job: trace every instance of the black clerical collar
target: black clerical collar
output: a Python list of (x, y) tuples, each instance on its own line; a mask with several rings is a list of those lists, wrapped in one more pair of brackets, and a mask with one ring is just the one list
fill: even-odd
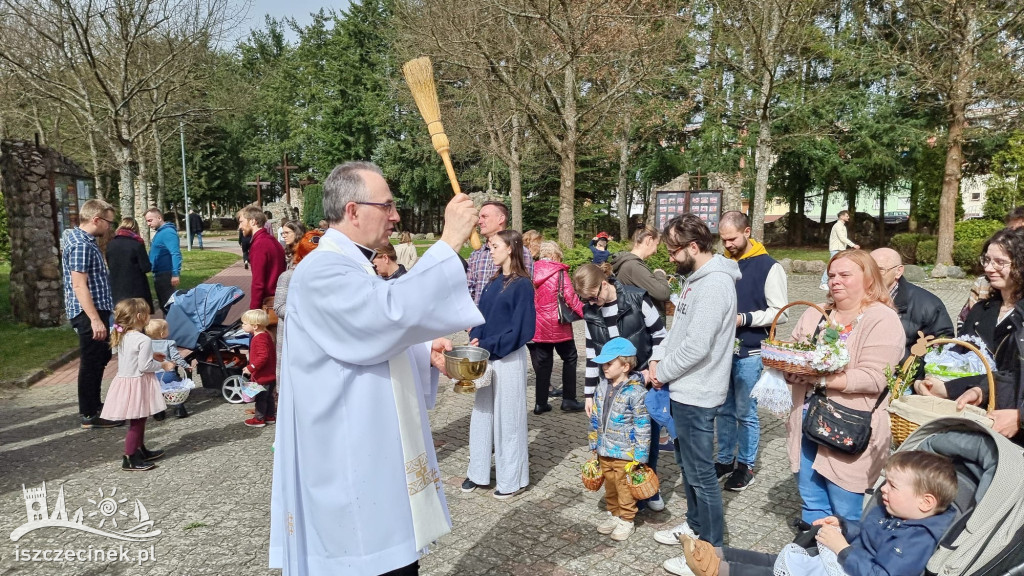
[(354, 243), (363, 255), (372, 263), (372, 262), (376, 255), (376, 251), (368, 248), (357, 243)]

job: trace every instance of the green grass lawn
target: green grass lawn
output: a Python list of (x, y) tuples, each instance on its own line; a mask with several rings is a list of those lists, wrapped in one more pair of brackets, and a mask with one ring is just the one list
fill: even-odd
[[(14, 322), (10, 303), (10, 263), (0, 261), (0, 382), (18, 379), (33, 371), (45, 366), (58, 357), (77, 346), (77, 336), (68, 324), (53, 328), (36, 328)], [(240, 259), (238, 255), (210, 250), (183, 252), (183, 267), (179, 289), (187, 290), (204, 281)]]
[(830, 255), (828, 249), (801, 247), (777, 246), (766, 246), (770, 256), (777, 260), (788, 258), (795, 260), (819, 260), (828, 262)]

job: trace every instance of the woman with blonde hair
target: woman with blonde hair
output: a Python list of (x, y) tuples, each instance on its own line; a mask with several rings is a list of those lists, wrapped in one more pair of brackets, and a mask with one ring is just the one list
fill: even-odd
[(533, 281), (535, 291), (536, 329), (532, 342), (527, 344), (536, 377), (535, 405), (534, 414), (538, 415), (553, 409), (548, 402), (553, 362), (553, 353), (557, 352), (562, 361), (562, 395), (561, 410), (574, 412), (583, 411), (584, 405), (576, 399), (576, 373), (578, 356), (575, 343), (572, 324), (563, 324), (559, 321), (558, 304), (559, 292), (565, 302), (578, 316), (582, 317), (583, 305), (573, 288), (568, 266), (562, 262), (562, 252), (557, 243), (549, 241), (540, 242), (537, 254), (539, 258), (534, 262)]
[(664, 303), (670, 300), (671, 290), (667, 277), (664, 271), (653, 272), (644, 261), (658, 251), (660, 233), (649, 225), (636, 230), (632, 239), (632, 248), (628, 251), (624, 251), (614, 254), (610, 259), (613, 272), (618, 280), (624, 284), (644, 289), (654, 302), (663, 310)]
[[(845, 250), (833, 256), (827, 267), (829, 295), (825, 308), (829, 323), (838, 327), (840, 336), (849, 352), (849, 362), (842, 371), (823, 376), (787, 374), (786, 378), (792, 385), (793, 406), (787, 423), (789, 460), (803, 501), (801, 519), (807, 524), (832, 515), (855, 521), (860, 520), (864, 494), (876, 481), (889, 454), (891, 435), (886, 399), (875, 409), (877, 400), (887, 392), (886, 368), (897, 366), (904, 352), (905, 338), (901, 323), (875, 261), (864, 250)], [(802, 425), (808, 400), (815, 390), (823, 391), (830, 401), (852, 409), (872, 412), (870, 441), (864, 451), (855, 455), (843, 453), (816, 443), (803, 434)], [(792, 333), (793, 341), (812, 339), (821, 331), (822, 315), (810, 307), (800, 318)]]
[(394, 247), (396, 255), (396, 262), (407, 270), (411, 269), (413, 265), (417, 262), (419, 258), (415, 247), (413, 243), (412, 234), (408, 231), (404, 231), (401, 235), (399, 243)]
[(540, 246), (544, 239), (542, 234), (536, 230), (529, 230), (523, 234), (522, 237), (524, 245), (529, 252), (535, 262), (539, 257)]

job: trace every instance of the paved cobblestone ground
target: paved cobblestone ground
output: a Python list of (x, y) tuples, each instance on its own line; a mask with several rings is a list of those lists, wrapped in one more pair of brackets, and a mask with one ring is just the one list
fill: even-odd
[[(0, 546), (0, 575), (23, 574), (270, 575), (278, 572), (267, 569), (268, 521), (274, 427), (258, 429), (243, 427), (243, 406), (226, 404), (214, 391), (195, 390), (189, 401), (192, 417), (148, 423), (146, 445), (169, 452), (154, 471), (128, 474), (119, 470), (125, 429), (82, 430), (77, 426), (76, 363), (27, 390), (0, 388), (0, 533), (9, 534), (27, 520), (22, 489), (46, 483), (48, 507), (52, 515), (62, 485), (69, 520), (80, 507), (87, 525), (122, 529), (135, 525), (134, 501), (141, 500), (161, 534), (146, 543), (121, 542), (101, 536), (63, 528), (42, 528)], [(665, 574), (660, 562), (682, 552), (678, 547), (658, 545), (652, 538), (653, 531), (681, 522), (686, 508), (673, 455), (664, 452), (659, 467), (667, 509), (660, 513), (640, 512), (635, 535), (619, 544), (593, 531), (603, 511), (603, 493), (585, 492), (578, 478), (578, 464), (586, 459), (586, 416), (555, 411), (538, 416), (529, 413), (531, 487), (513, 500), (498, 502), (487, 492), (463, 493), (459, 489), (468, 461), (468, 432), (472, 398), (454, 394), (445, 384), (431, 417), (440, 464), (455, 527), (421, 563), (426, 575), (522, 575)], [(774, 552), (793, 537), (788, 522), (796, 516), (800, 501), (786, 461), (782, 420), (762, 413), (763, 436), (755, 483), (743, 493), (725, 492), (727, 544)], [(113, 550), (117, 558), (62, 563), (26, 560), (35, 550), (72, 549), (84, 554)], [(969, 281), (925, 281), (954, 314), (966, 298)], [(817, 276), (805, 275), (790, 278), (790, 299), (821, 300)], [(214, 281), (248, 284), (248, 273), (238, 264), (215, 277)], [(577, 340), (582, 358), (582, 327), (577, 325)], [(140, 553), (152, 551), (156, 558), (140, 559)]]

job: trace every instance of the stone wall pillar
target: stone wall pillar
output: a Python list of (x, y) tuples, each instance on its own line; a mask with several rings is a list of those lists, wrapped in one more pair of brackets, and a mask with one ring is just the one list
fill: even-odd
[(48, 150), (37, 148), (30, 142), (6, 140), (0, 143), (0, 182), (7, 212), (11, 247), (10, 299), (15, 320), (39, 327), (56, 326), (64, 323), (63, 291), (54, 197), (46, 155)]

